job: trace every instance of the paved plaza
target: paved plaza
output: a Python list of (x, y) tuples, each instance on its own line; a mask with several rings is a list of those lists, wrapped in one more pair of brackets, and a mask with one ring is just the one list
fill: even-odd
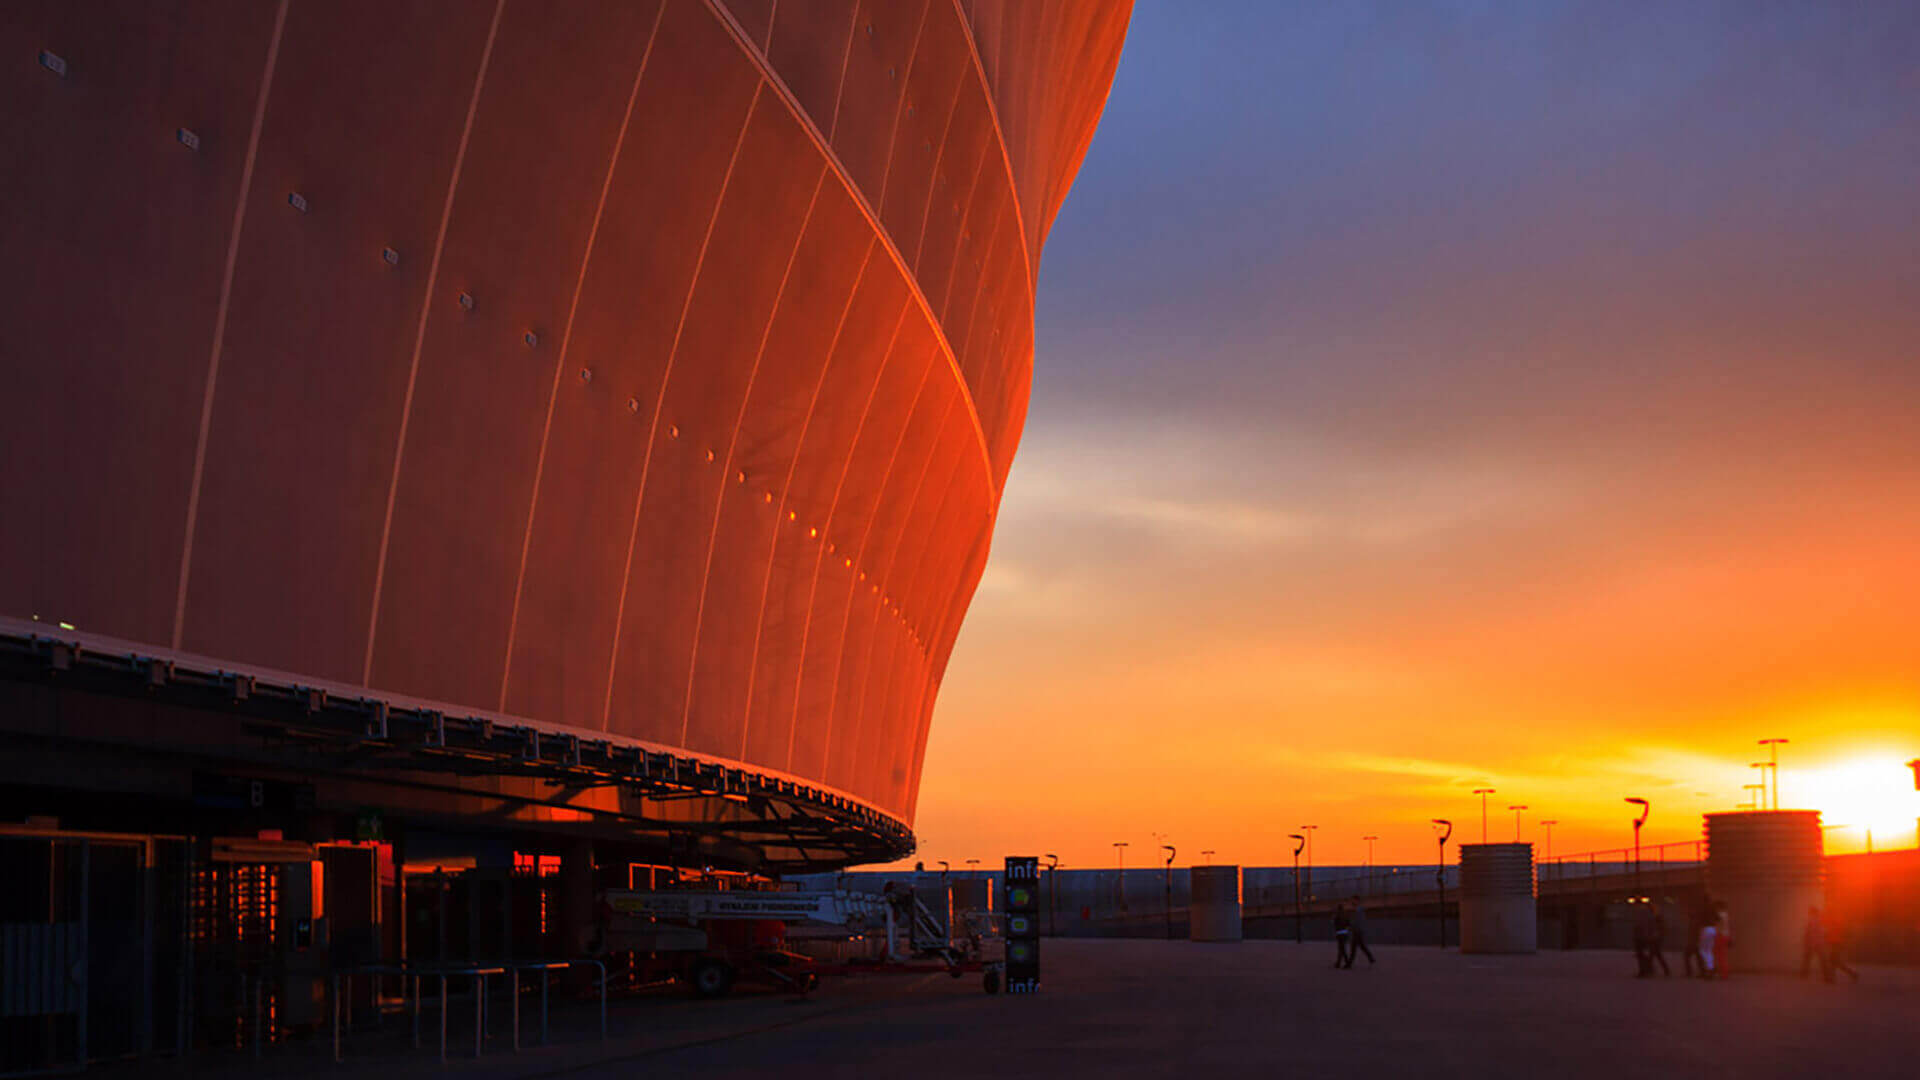
[(1045, 943), (1045, 988), (1035, 997), (985, 996), (976, 977), (921, 976), (828, 981), (807, 1000), (763, 992), (701, 1002), (675, 992), (614, 1002), (608, 1042), (594, 1038), (598, 1011), (571, 1003), (555, 1013), (555, 1045), (510, 1053), (503, 1019), (495, 1021), (483, 1060), (473, 1060), (470, 1023), (456, 1010), (450, 1064), (440, 1067), (431, 1048), (412, 1050), (399, 1030), (353, 1035), (342, 1066), (314, 1043), (274, 1048), (265, 1062), (238, 1056), (197, 1065), (199, 1076), (295, 1078), (352, 1075), (358, 1080), (441, 1074), (507, 1077), (835, 1078), (1200, 1077), (1204, 1075), (1326, 1077), (1549, 1077), (1553, 1080), (1636, 1077), (1912, 1077), (1920, 1018), (1920, 969), (1863, 967), (1858, 985), (1756, 975), (1713, 984), (1676, 977), (1635, 980), (1631, 954), (1603, 951), (1484, 958), (1409, 946), (1376, 946), (1377, 966), (1334, 971), (1331, 944), (1254, 941), (1229, 946), (1141, 940), (1050, 940)]
[[(654, 1056), (647, 1063), (661, 1072), (702, 1077), (1175, 1077), (1213, 1071), (1236, 1076), (1376, 1077), (1912, 1077), (1920, 1016), (1920, 971), (1866, 968), (1858, 985), (1755, 976), (1714, 983), (1679, 978), (1636, 980), (1631, 955), (1615, 952), (1542, 953), (1534, 956), (1479, 957), (1412, 947), (1377, 947), (1378, 966), (1335, 971), (1331, 945), (1265, 941), (1226, 945), (1120, 940), (1047, 942), (1045, 992), (1032, 998), (986, 997), (970, 983), (933, 982), (813, 1021)], [(580, 1075), (622, 1076), (611, 1066)]]

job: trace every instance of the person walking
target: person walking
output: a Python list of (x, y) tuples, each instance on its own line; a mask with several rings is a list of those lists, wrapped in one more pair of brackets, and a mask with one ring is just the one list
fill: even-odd
[(1831, 954), (1827, 945), (1825, 922), (1820, 907), (1810, 906), (1807, 910), (1807, 920), (1803, 930), (1802, 964), (1800, 974), (1801, 979), (1809, 978), (1814, 962), (1819, 962), (1824, 980), (1832, 982)]
[(1640, 897), (1634, 901), (1639, 905), (1634, 924), (1634, 942), (1638, 969), (1637, 978), (1652, 977), (1656, 963), (1663, 974), (1670, 977), (1671, 971), (1663, 955), (1663, 940), (1665, 933), (1665, 923), (1657, 905), (1648, 898)]
[(1337, 948), (1336, 969), (1350, 968), (1352, 964), (1351, 942), (1352, 938), (1352, 924), (1345, 905), (1338, 905), (1333, 919), (1334, 935)]
[(1652, 910), (1649, 942), (1651, 959), (1659, 966), (1663, 977), (1671, 977), (1671, 969), (1664, 955), (1664, 943), (1668, 928), (1664, 907), (1658, 902), (1654, 902), (1650, 904)]
[(1350, 938), (1347, 956), (1347, 966), (1352, 967), (1359, 954), (1364, 952), (1371, 966), (1378, 962), (1366, 944), (1365, 929), (1366, 920), (1364, 904), (1356, 908), (1350, 923)]
[(1694, 945), (1701, 970), (1700, 977), (1710, 980), (1714, 978), (1716, 973), (1716, 959), (1721, 951), (1718, 939), (1719, 935), (1718, 925), (1714, 919), (1708, 918), (1701, 925)]
[(1703, 957), (1700, 947), (1703, 931), (1711, 921), (1710, 905), (1704, 901), (1690, 909), (1689, 920), (1682, 950), (1683, 958), (1683, 974), (1688, 977), (1707, 977), (1710, 969)]
[(1846, 933), (1844, 923), (1829, 912), (1823, 926), (1823, 941), (1825, 949), (1823, 968), (1824, 981), (1832, 983), (1836, 972), (1844, 972), (1852, 982), (1859, 982), (1859, 973), (1845, 962)]
[(1713, 973), (1721, 980), (1729, 979), (1729, 955), (1732, 942), (1728, 909), (1725, 901), (1715, 903), (1713, 954)]

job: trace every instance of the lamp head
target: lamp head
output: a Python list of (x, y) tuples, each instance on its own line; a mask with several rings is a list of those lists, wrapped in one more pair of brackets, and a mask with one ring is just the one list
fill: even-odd
[(1641, 810), (1635, 821), (1636, 828), (1645, 823), (1650, 812), (1650, 804), (1647, 799), (1638, 797), (1625, 797), (1625, 802), (1639, 806)]

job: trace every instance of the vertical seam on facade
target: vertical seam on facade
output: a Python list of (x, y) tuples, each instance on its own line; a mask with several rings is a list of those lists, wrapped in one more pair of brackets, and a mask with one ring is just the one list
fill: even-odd
[(770, 54), (772, 34), (778, 18), (778, 0), (773, 0), (769, 12), (769, 17), (765, 40), (761, 47), (763, 54)]
[(740, 151), (766, 81), (763, 77), (757, 79), (753, 94), (744, 113), (729, 162), (710, 213), (667, 357), (650, 424), (618, 598), (603, 709), (602, 730), (609, 729), (615, 675), (617, 671), (621, 633), (640, 517), (658, 435), (659, 423), (686, 320), (698, 285), (713, 230), (723, 207)]
[[(838, 510), (838, 500), (852, 466), (853, 455), (888, 365), (891, 360), (900, 332), (913, 305), (908, 297), (903, 302), (887, 345), (875, 370), (874, 376), (851, 441), (824, 520), (829, 534), (833, 528)], [(795, 693), (792, 715), (789, 720), (789, 741), (786, 772), (791, 770), (793, 742), (797, 733), (801, 690), (805, 684), (807, 644), (810, 634), (821, 571), (825, 561), (825, 544), (816, 550), (814, 571), (811, 576), (798, 654), (801, 659), (795, 683)]]
[(960, 262), (966, 242), (968, 225), (971, 220), (971, 213), (978, 195), (981, 176), (986, 172), (988, 159), (991, 153), (991, 148), (983, 150), (960, 214), (960, 219), (956, 227), (952, 253), (941, 299), (939, 314), (943, 319), (952, 301), (954, 287), (959, 274)]
[[(726, 501), (727, 479), (731, 473), (740, 435), (751, 401), (752, 390), (779, 310), (781, 300), (803, 243), (827, 170), (823, 162), (814, 184), (807, 210), (800, 225), (760, 336), (720, 474), (720, 494), (715, 506), (701, 574), (701, 587), (695, 613), (682, 722), (679, 743), (685, 746), (689, 727), (697, 666), (697, 658), (707, 594), (710, 588), (713, 554)], [(780, 527), (777, 515), (774, 524), (776, 531)]]
[(903, 110), (908, 104), (910, 82), (915, 68), (931, 5), (930, 1), (923, 4), (921, 18), (917, 24), (914, 44), (905, 70), (900, 79), (900, 92), (896, 101), (886, 143), (888, 152), (884, 161), (876, 206), (877, 210), (884, 212), (893, 158), (898, 151), (897, 141), (900, 118)]
[(588, 235), (559, 348), (540, 443), (516, 580), (507, 638), (498, 709), (505, 712), (525, 574), (557, 397), (568, 355), (577, 312), (604, 211), (637, 98), (665, 10), (663, 1), (658, 8), (642, 53), (622, 120), (618, 129)]
[[(866, 517), (857, 551), (856, 563), (865, 568), (868, 542), (872, 534), (880, 503), (910, 429), (913, 415), (933, 370), (934, 358), (928, 357), (914, 399), (905, 409), (906, 419), (891, 451), (877, 487), (874, 506)], [(842, 623), (834, 651), (835, 659), (830, 669), (832, 680), (829, 685), (828, 700), (836, 704), (830, 705), (823, 734), (826, 747), (826, 759), (822, 764), (822, 776), (828, 775), (826, 769), (832, 758), (831, 750), (841, 667), (847, 650), (847, 634), (853, 618), (852, 604), (858, 593), (859, 577), (849, 581), (848, 605), (842, 616)], [(878, 580), (873, 583), (877, 591)]]
[(916, 279), (920, 271), (920, 260), (923, 253), (928, 221), (939, 183), (940, 169), (944, 161), (944, 153), (952, 132), (952, 123), (960, 108), (961, 92), (965, 83), (964, 71), (957, 83), (940, 140), (936, 147), (934, 161), (930, 172), (927, 194), (923, 203), (920, 226), (915, 236), (915, 247), (912, 264)]
[(898, 249), (880, 216), (833, 149), (831, 143), (779, 75), (753, 46), (738, 22), (717, 0), (703, 0), (707, 10), (733, 38), (737, 47), (761, 73), (763, 78), (806, 132), (829, 163), (857, 208), (865, 217), (906, 282), (910, 301), (917, 301), (926, 316), (940, 350), (947, 360), (950, 373), (964, 397), (976, 430), (977, 448), (990, 481), (996, 474), (972, 394), (940, 320), (921, 287), (918, 277)]
[[(831, 338), (797, 435), (793, 457), (789, 463), (776, 510), (776, 522), (786, 510), (799, 460), (806, 447), (806, 437), (849, 314), (857, 297), (875, 246), (874, 241), (869, 241)], [(779, 535), (776, 531), (768, 547), (768, 569), (763, 577), (760, 603), (754, 623), (754, 641), (747, 672), (747, 694), (745, 720), (743, 724), (740, 757), (745, 759), (753, 709), (752, 693), (756, 678), (759, 647), (764, 633), (764, 621), (773, 570), (773, 561), (778, 549)], [(824, 535), (818, 538), (823, 546), (826, 542)]]
[(199, 500), (217, 382), (247, 206), (265, 116), (290, 0), (279, 0), (272, 29), (246, 147), (217, 306), (187, 504), (183, 544), (170, 644), (176, 650), (181, 647)]
[(451, 171), (428, 273), (404, 395), (391, 479), (386, 501), (378, 553), (361, 683), (370, 685), (390, 533), (420, 360), (434, 301), (437, 277), (466, 152), (506, 0), (497, 0), (483, 49)]
[[(940, 449), (945, 426), (957, 402), (956, 397), (950, 397), (937, 422), (932, 425), (934, 440), (928, 450), (912, 494), (906, 501), (904, 514), (887, 556), (887, 575), (890, 580), (898, 581), (894, 574), (900, 547), (914, 523), (914, 512)], [(873, 670), (874, 637), (878, 636), (879, 628), (886, 625), (884, 617), (890, 613), (887, 604), (882, 604), (874, 613), (874, 633), (869, 636), (865, 657), (860, 663), (860, 672), (865, 673)], [(863, 690), (861, 705), (855, 717), (855, 753), (859, 753), (870, 699)], [(900, 599), (902, 591), (882, 585), (883, 600)], [(856, 679), (856, 685), (869, 685), (863, 675)], [(889, 670), (887, 678), (890, 687), (893, 673)], [(856, 757), (856, 777), (861, 764)], [(887, 704), (883, 701), (880, 707), (883, 711)], [(891, 467), (887, 483), (891, 481)]]
[(1037, 288), (1032, 257), (1018, 185), (1012, 166), (1009, 146), (997, 110), (997, 106), (970, 23), (959, 0), (952, 0), (973, 67), (978, 76), (994, 134), (994, 140), (999, 147), (1007, 178), (1017, 226), (1021, 235), (1022, 265), (1029, 295), (1035, 294)]
[(837, 122), (841, 101), (844, 94), (845, 80), (850, 64), (852, 45), (857, 34), (860, 20), (860, 8), (858, 2), (851, 7), (846, 44), (843, 50), (842, 61), (836, 85), (833, 113), (830, 117), (825, 135), (825, 141), (830, 147), (837, 129)]

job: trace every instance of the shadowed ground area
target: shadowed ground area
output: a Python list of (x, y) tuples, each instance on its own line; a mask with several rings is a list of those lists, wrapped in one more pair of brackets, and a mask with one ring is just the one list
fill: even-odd
[(350, 1037), (344, 1065), (335, 1065), (321, 1042), (275, 1048), (264, 1063), (237, 1054), (195, 1066), (202, 1076), (354, 1076), (359, 1080), (451, 1073), (468, 1076), (613, 1078), (643, 1075), (715, 1078), (1176, 1077), (1226, 1076), (1619, 1078), (1624, 1077), (1912, 1077), (1913, 1023), (1920, 1014), (1920, 969), (1862, 967), (1858, 985), (1752, 975), (1714, 984), (1679, 977), (1636, 980), (1632, 955), (1612, 950), (1485, 958), (1410, 946), (1374, 946), (1378, 965), (1336, 972), (1332, 944), (1252, 941), (1230, 946), (1154, 940), (1047, 940), (1044, 990), (1033, 997), (986, 996), (976, 976), (830, 980), (806, 1001), (764, 992), (700, 1002), (674, 993), (613, 1003), (610, 1041), (597, 1039), (597, 1011), (573, 1002), (555, 1009), (555, 1046), (509, 1053), (504, 1014), (496, 1012), (485, 1058), (473, 1060), (469, 1015), (455, 1007), (449, 1065), (407, 1045), (403, 1030)]
[[(1911, 1076), (1911, 1027), (1920, 1011), (1920, 972), (1867, 968), (1859, 984), (1828, 985), (1782, 977), (1751, 977), (1711, 984), (1682, 978), (1635, 980), (1631, 955), (1613, 952), (1547, 953), (1524, 957), (1476, 957), (1413, 947), (1379, 947), (1377, 966), (1333, 971), (1331, 945), (1265, 941), (1228, 945), (1109, 940), (1047, 942), (1045, 991), (1033, 998), (986, 997), (973, 982), (938, 981), (804, 1024), (652, 1056), (646, 1064), (681, 1075), (744, 1077), (775, 1069), (783, 1077), (938, 1076), (1171, 1076), (1212, 1069), (1309, 1076), (1564, 1076)], [(579, 1074), (614, 1077), (625, 1070), (611, 1067)]]

